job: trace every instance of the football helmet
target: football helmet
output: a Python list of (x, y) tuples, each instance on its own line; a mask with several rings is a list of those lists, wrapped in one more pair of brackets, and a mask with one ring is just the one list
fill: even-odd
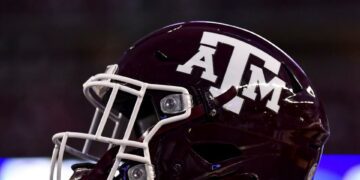
[(135, 43), (125, 52), (116, 64), (108, 66), (105, 72), (91, 77), (83, 85), (84, 94), (96, 110), (88, 132), (64, 132), (53, 135), (54, 148), (52, 158), (50, 179), (61, 179), (62, 163), (66, 152), (86, 161), (73, 166), (74, 173), (71, 179), (143, 180), (164, 179), (248, 179), (272, 180), (291, 179), (312, 179), (322, 153), (324, 145), (329, 135), (329, 127), (323, 107), (308, 78), (302, 70), (289, 55), (267, 40), (256, 34), (244, 29), (220, 23), (197, 21), (191, 21), (168, 26), (154, 32)]

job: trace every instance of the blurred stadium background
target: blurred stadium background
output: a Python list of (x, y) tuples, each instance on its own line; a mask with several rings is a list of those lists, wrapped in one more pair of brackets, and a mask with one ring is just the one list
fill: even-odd
[[(351, 171), (360, 172), (360, 159), (349, 155), (360, 154), (360, 59), (360, 1), (354, 1), (234, 1), (217, 1), (213, 0), (201, 1), (183, 0), (173, 1), (109, 0), (99, 1), (91, 0), (87, 1), (83, 0), (70, 1), (56, 0), (19, 1), (3, 0), (0, 3), (0, 81), (2, 85), (0, 89), (0, 167), (0, 179), (6, 179), (4, 173), (10, 158), (49, 157), (53, 147), (51, 136), (56, 132), (68, 130), (77, 131), (87, 131), (93, 110), (92, 106), (86, 101), (82, 94), (82, 84), (89, 76), (104, 70), (106, 65), (116, 62), (117, 58), (135, 41), (144, 35), (163, 26), (177, 22), (192, 20), (204, 20), (217, 21), (243, 27), (259, 34), (276, 44), (296, 60), (310, 77), (324, 103), (331, 127), (331, 136), (325, 149), (326, 156), (320, 165), (323, 171), (317, 174), (324, 175), (319, 179), (344, 178), (346, 173)], [(36, 164), (31, 158), (25, 164)], [(334, 163), (338, 166), (329, 166)]]

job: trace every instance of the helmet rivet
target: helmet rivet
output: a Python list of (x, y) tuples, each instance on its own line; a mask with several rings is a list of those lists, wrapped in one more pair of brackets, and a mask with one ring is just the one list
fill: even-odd
[(133, 170), (135, 171), (132, 172), (132, 176), (136, 179), (138, 179), (143, 176), (143, 173), (141, 169), (137, 168)]
[(217, 112), (216, 109), (212, 109), (209, 114), (210, 116), (214, 117), (215, 116)]
[(170, 99), (166, 99), (164, 106), (166, 108), (170, 110), (175, 108), (177, 104), (177, 101), (173, 98), (168, 98)]
[(182, 165), (178, 163), (177, 163), (175, 165), (174, 163), (173, 169), (174, 171), (174, 175), (180, 175), (182, 170)]
[(145, 174), (147, 174), (145, 169), (145, 165), (143, 164), (139, 164), (135, 166), (134, 166), (129, 169), (127, 173), (128, 173), (129, 180), (145, 180), (147, 175)]

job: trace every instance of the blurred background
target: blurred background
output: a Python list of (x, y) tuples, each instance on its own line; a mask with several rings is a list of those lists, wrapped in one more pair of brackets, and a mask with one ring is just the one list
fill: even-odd
[(106, 65), (114, 63), (132, 43), (148, 33), (166, 25), (182, 21), (195, 20), (206, 20), (227, 23), (248, 29), (261, 35), (280, 47), (298, 62), (311, 79), (325, 107), (331, 127), (331, 136), (325, 149), (325, 154), (360, 154), (360, 46), (360, 1), (255, 1), (224, 1), (208, 0), (204, 1), (182, 0), (173, 1), (117, 0), (88, 1), (80, 0), (73, 1), (55, 0), (20, 1), (0, 0), (0, 81), (2, 85), (0, 89), (0, 157), (49, 157), (53, 147), (51, 137), (54, 133), (67, 130), (76, 131), (87, 131), (93, 114), (93, 107), (87, 102), (82, 93), (82, 84), (92, 75), (104, 71)]

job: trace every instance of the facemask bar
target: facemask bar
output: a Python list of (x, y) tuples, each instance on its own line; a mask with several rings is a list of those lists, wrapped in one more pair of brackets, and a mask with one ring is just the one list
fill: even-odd
[[(120, 164), (122, 159), (130, 160), (142, 163), (145, 165), (146, 172), (148, 180), (154, 179), (154, 173), (152, 167), (148, 145), (150, 140), (163, 125), (186, 119), (190, 116), (192, 103), (191, 98), (186, 88), (175, 86), (152, 84), (145, 83), (137, 80), (114, 74), (99, 74), (92, 77), (83, 85), (84, 89), (84, 93), (86, 97), (96, 108), (93, 120), (88, 134), (84, 133), (68, 132), (60, 133), (53, 135), (53, 141), (55, 145), (52, 158), (50, 179), (53, 179), (53, 177), (55, 166), (57, 167), (57, 179), (61, 180), (61, 166), (64, 152), (66, 151), (81, 158), (87, 159), (96, 160), (96, 157), (92, 157), (87, 154), (90, 145), (90, 141), (95, 141), (109, 144), (109, 148), (112, 145), (119, 145), (120, 147), (116, 157), (115, 162), (107, 179), (112, 180)], [(175, 92), (175, 94), (180, 94), (184, 103), (184, 113), (158, 121), (144, 137), (143, 141), (141, 142), (129, 140), (130, 135), (133, 131), (133, 127), (140, 109), (146, 90), (155, 90)], [(121, 114), (113, 116), (111, 112), (118, 91), (122, 91), (128, 93), (137, 97), (136, 101), (124, 134), (121, 140), (102, 136), (103, 131), (108, 119), (110, 119), (115, 122), (113, 136), (117, 129), (121, 124)], [(105, 87), (112, 91), (105, 107), (93, 97), (89, 90), (95, 87)], [(68, 138), (82, 139), (86, 140), (82, 152), (67, 145), (66, 144)], [(133, 147), (142, 149), (144, 153), (144, 156), (133, 155), (125, 152), (126, 147)], [(128, 85), (139, 87), (139, 90), (130, 87), (117, 82), (125, 83)], [(100, 118), (100, 122), (95, 122), (99, 120)]]

